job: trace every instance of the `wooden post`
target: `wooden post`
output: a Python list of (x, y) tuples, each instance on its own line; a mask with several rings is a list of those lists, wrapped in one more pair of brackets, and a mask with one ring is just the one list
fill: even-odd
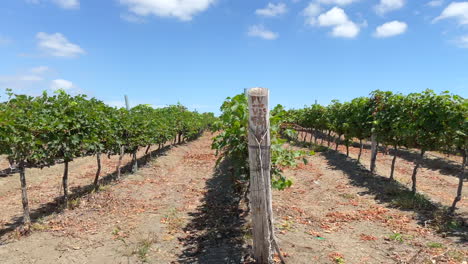
[(128, 97), (127, 95), (124, 95), (126, 108), (128, 112), (130, 109)]
[(69, 207), (68, 206), (68, 179), (69, 161), (67, 160), (65, 160), (64, 165), (64, 172), (62, 180), (63, 182), (63, 189), (64, 193), (63, 200), (65, 208)]
[(378, 145), (376, 135), (373, 131), (372, 133), (371, 138), (371, 156), (370, 167), (370, 171), (371, 173), (375, 173), (376, 164), (377, 152)]
[(250, 197), (253, 227), (253, 244), (254, 258), (258, 264), (272, 263), (273, 242), (274, 242), (271, 185), (270, 173), (271, 163), (269, 121), (269, 108), (268, 104), (269, 98), (269, 91), (265, 88), (252, 88), (248, 90), (249, 123), (248, 134), (250, 177)]
[(19, 168), (21, 186), (22, 194), (23, 215), (23, 223), (26, 229), (30, 230), (29, 229), (31, 222), (29, 205), (27, 193), (27, 188), (25, 171), (25, 167), (23, 163), (20, 163)]

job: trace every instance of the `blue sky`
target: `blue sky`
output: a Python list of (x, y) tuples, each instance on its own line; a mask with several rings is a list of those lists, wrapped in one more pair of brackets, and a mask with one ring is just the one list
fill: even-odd
[(271, 88), (271, 102), (297, 108), (317, 102), (327, 105), (332, 99), (349, 100), (358, 96), (365, 96), (376, 89), (408, 93), (430, 88), (437, 92), (448, 90), (466, 98), (468, 94), (468, 2), (441, 0), (286, 0), (280, 1), (244, 0), (3, 0), (0, 6), (0, 89), (8, 87), (18, 93), (39, 94), (42, 90), (67, 89), (73, 93), (84, 93), (98, 98), (112, 105), (123, 105), (123, 95), (127, 93), (132, 104), (146, 103), (159, 106), (178, 102), (201, 111), (217, 111), (224, 98), (242, 92), (243, 88), (259, 86)]

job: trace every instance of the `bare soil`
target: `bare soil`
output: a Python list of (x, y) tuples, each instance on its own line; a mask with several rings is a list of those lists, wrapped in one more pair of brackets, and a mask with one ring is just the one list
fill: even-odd
[[(91, 157), (76, 160), (70, 166), (70, 184), (75, 193), (71, 209), (56, 209), (61, 193), (62, 164), (41, 170), (28, 169), (28, 188), (35, 221), (30, 236), (22, 236), (16, 228), (21, 219), (21, 204), (18, 175), (0, 178), (0, 237), (0, 263), (234, 263), (248, 263), (251, 240), (248, 210), (228, 162), (223, 162), (217, 168), (214, 151), (210, 149), (211, 135), (206, 133), (198, 140), (152, 153), (153, 158), (139, 154), (140, 164), (145, 164), (136, 174), (127, 174), (120, 180), (113, 180), (116, 158), (104, 159), (103, 174), (105, 180), (99, 191), (93, 192), (90, 188), (95, 172), (95, 158)], [(286, 175), (294, 180), (293, 186), (285, 191), (274, 191), (275, 226), (279, 244), (288, 263), (467, 263), (468, 251), (464, 233), (442, 235), (420, 220), (425, 218), (422, 212), (396, 209), (380, 192), (397, 187), (382, 177), (369, 175), (365, 168), (358, 166), (353, 160), (333, 151), (327, 151), (308, 157), (309, 164), (285, 170)], [(433, 180), (422, 172), (420, 179), (421, 191), (442, 201), (439, 179), (449, 182), (456, 177), (446, 175), (436, 170), (429, 170)], [(404, 179), (405, 166), (397, 165), (402, 174), (397, 174), (398, 179)], [(466, 211), (466, 201), (458, 205)], [(379, 174), (385, 171), (379, 163)]]

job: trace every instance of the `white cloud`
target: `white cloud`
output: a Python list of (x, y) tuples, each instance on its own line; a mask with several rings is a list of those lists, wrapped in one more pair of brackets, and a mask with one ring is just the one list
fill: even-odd
[(43, 83), (45, 79), (45, 74), (49, 71), (49, 67), (44, 66), (37, 67), (22, 71), (16, 74), (10, 75), (0, 75), (0, 89), (3, 88), (21, 89), (34, 88), (40, 87)]
[(318, 3), (326, 4), (330, 4), (343, 6), (348, 5), (359, 1), (361, 0), (317, 0)]
[(21, 75), (23, 76), (19, 76), (18, 80), (21, 81), (27, 81), (34, 82), (41, 81), (44, 79), (40, 76), (34, 75)]
[(138, 16), (131, 14), (122, 14), (121, 13), (120, 18), (128, 22), (133, 23), (142, 24), (140, 23), (145, 23), (146, 21), (145, 19), (139, 16)]
[(427, 4), (427, 6), (433, 7), (437, 7), (441, 6), (444, 2), (444, 0), (431, 0), (433, 1), (429, 1)]
[(281, 15), (287, 12), (287, 8), (285, 4), (284, 3), (280, 3), (276, 4), (268, 3), (268, 4), (265, 8), (261, 9), (257, 9), (255, 12), (257, 15), (269, 17), (273, 17)]
[(81, 54), (84, 54), (85, 52), (81, 47), (68, 41), (66, 37), (61, 34), (62, 33), (48, 34), (43, 32), (39, 32), (36, 36), (38, 40), (38, 47), (48, 55), (59, 57), (75, 57)]
[(375, 6), (375, 11), (380, 15), (382, 15), (388, 12), (400, 9), (401, 8), (405, 5), (405, 0), (380, 0), (380, 2), (379, 4)]
[[(80, 8), (80, 4), (79, 0), (50, 0), (51, 2), (55, 4), (61, 8), (66, 9), (78, 9)], [(40, 4), (41, 2), (41, 0), (26, 0), (27, 3), (34, 4)]]
[(259, 37), (268, 40), (273, 40), (277, 38), (278, 38), (279, 35), (278, 34), (267, 29), (262, 25), (254, 25), (250, 27), (247, 34), (250, 36), (255, 37)]
[(49, 67), (45, 66), (37, 66), (39, 67), (32, 68), (30, 71), (33, 73), (38, 74), (42, 74), (48, 72), (50, 70)]
[(193, 16), (208, 9), (216, 0), (120, 0), (121, 4), (128, 6), (130, 12), (136, 15), (143, 16), (153, 15), (163, 17), (174, 17), (179, 19), (183, 21), (188, 21), (192, 20)]
[(306, 23), (310, 25), (315, 25), (317, 22), (317, 16), (321, 13), (322, 9), (319, 4), (312, 2), (302, 11), (303, 14), (306, 18)]
[(346, 22), (348, 23), (340, 24), (333, 28), (332, 32), (332, 36), (339, 37), (349, 38), (353, 38), (357, 36), (359, 34), (360, 30), (360, 29), (355, 23), (351, 22)]
[(318, 21), (320, 26), (335, 26), (339, 25), (344, 24), (349, 21), (349, 20), (346, 14), (343, 9), (336, 7), (334, 7), (328, 11), (327, 12), (322, 14), (318, 17)]
[(64, 9), (78, 9), (80, 8), (80, 4), (79, 0), (51, 0), (60, 7)]
[(56, 79), (51, 82), (50, 89), (55, 90), (61, 89), (65, 90), (69, 90), (75, 87), (73, 83), (70, 81), (62, 79)]
[(359, 34), (360, 30), (359, 26), (349, 19), (347, 15), (344, 10), (338, 7), (334, 7), (327, 12), (318, 16), (318, 25), (324, 27), (333, 27), (331, 35), (335, 37), (354, 38)]
[(460, 25), (468, 24), (468, 2), (452, 2), (442, 11), (441, 15), (433, 20), (433, 22), (436, 22), (440, 20), (445, 19), (452, 18), (457, 20)]
[(405, 33), (408, 27), (406, 23), (398, 21), (391, 21), (377, 27), (374, 36), (380, 38), (384, 38), (394, 36)]
[(464, 35), (466, 36), (462, 36), (458, 38), (455, 42), (460, 48), (468, 48), (468, 35)]

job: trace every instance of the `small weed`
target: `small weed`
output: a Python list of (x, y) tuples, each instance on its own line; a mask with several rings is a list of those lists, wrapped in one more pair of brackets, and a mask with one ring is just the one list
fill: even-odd
[(432, 248), (442, 248), (446, 247), (442, 244), (437, 242), (429, 242), (428, 244), (427, 242), (427, 247)]
[(318, 145), (314, 145), (312, 148), (313, 151), (318, 152), (324, 152), (328, 150), (329, 148), (325, 146)]
[(343, 255), (337, 252), (333, 252), (328, 255), (329, 257), (334, 263), (339, 264), (345, 264), (345, 260)]
[(399, 195), (401, 191), (395, 184), (385, 184), (383, 188), (383, 193), (386, 195), (391, 196), (395, 196), (395, 197)]
[(253, 238), (252, 229), (247, 227), (248, 228), (244, 228), (242, 229), (243, 239), (245, 241), (251, 241)]
[(78, 206), (82, 203), (81, 202), (80, 198), (75, 198), (77, 199), (70, 200), (68, 203), (68, 208), (70, 209), (74, 209), (78, 207), (80, 207)]
[(338, 264), (345, 264), (345, 262), (344, 258), (340, 257), (336, 257), (334, 260), (335, 263)]
[(280, 224), (279, 224), (278, 228), (281, 230), (283, 230), (290, 231), (294, 229), (294, 221), (290, 220), (285, 220)]
[(461, 228), (462, 225), (461, 221), (456, 220), (452, 220), (447, 223), (447, 228), (454, 230)]
[(404, 239), (402, 234), (398, 233), (395, 233), (389, 236), (390, 241), (391, 240), (396, 241), (401, 243), (404, 242)]
[(340, 193), (339, 196), (346, 199), (351, 200), (357, 197), (356, 196), (355, 194), (345, 193)]
[(31, 225), (31, 231), (41, 231), (48, 230), (50, 227), (46, 224), (40, 222), (36, 222)]
[(403, 209), (409, 209), (424, 210), (431, 209), (434, 207), (433, 206), (428, 199), (424, 196), (420, 194), (414, 194), (408, 191), (407, 191), (399, 193), (394, 199), (393, 198), (392, 204), (397, 207)]
[(253, 237), (252, 233), (248, 232), (249, 233), (244, 233), (243, 238), (244, 241), (249, 241), (253, 239)]
[(433, 219), (431, 222), (431, 226), (436, 230), (439, 232), (445, 232), (457, 230), (461, 228), (463, 224), (462, 220), (454, 218), (450, 213), (449, 213), (447, 208), (443, 208), (433, 212)]
[(111, 186), (109, 185), (100, 185), (99, 184), (98, 189), (97, 191), (99, 192), (103, 192), (108, 190), (108, 188), (109, 190)]
[(155, 234), (149, 234), (148, 237), (142, 240), (137, 243), (137, 247), (134, 249), (133, 254), (136, 254), (139, 259), (143, 262), (147, 262), (147, 257), (152, 245), (157, 242), (157, 238)]
[(112, 232), (112, 235), (116, 236), (120, 233), (121, 229), (119, 226), (116, 226)]
[(465, 256), (463, 252), (456, 250), (451, 250), (446, 253), (447, 256), (457, 261), (462, 262), (465, 258)]
[(169, 233), (173, 234), (174, 233), (181, 229), (184, 225), (184, 219), (179, 216), (177, 211), (174, 207), (174, 209), (170, 210), (168, 214), (167, 214), (161, 219), (161, 223), (167, 224), (166, 225), (169, 231)]

